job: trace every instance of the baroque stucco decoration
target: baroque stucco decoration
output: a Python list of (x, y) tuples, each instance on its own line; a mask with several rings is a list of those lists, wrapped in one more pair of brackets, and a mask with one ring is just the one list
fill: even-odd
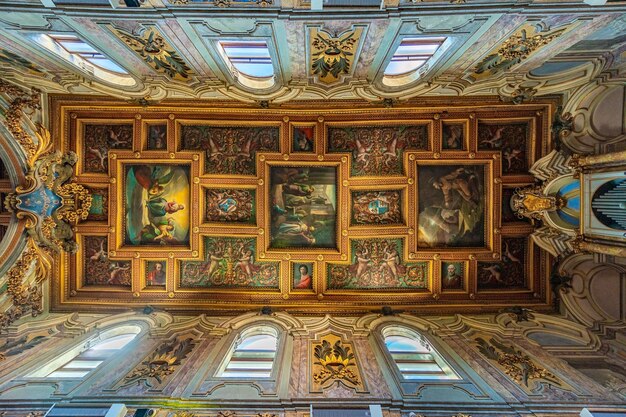
[(348, 76), (353, 73), (355, 64), (358, 59), (358, 52), (364, 30), (362, 27), (355, 27), (338, 35), (334, 36), (321, 28), (315, 27), (309, 28), (310, 70), (310, 76), (316, 76), (319, 81), (326, 84), (332, 84), (341, 80), (343, 76)]
[(366, 391), (363, 380), (360, 374), (360, 369), (357, 363), (353, 345), (344, 341), (340, 337), (333, 334), (329, 334), (320, 338), (320, 342), (311, 342), (311, 362), (310, 367), (311, 371), (311, 392), (322, 392), (326, 389), (332, 387), (335, 383), (342, 384), (346, 387), (361, 392)]
[(541, 366), (527, 354), (518, 349), (514, 346), (502, 343), (495, 338), (490, 338), (488, 341), (478, 336), (475, 340), (477, 348), (486, 358), (495, 363), (497, 367), (519, 386), (523, 389), (532, 393), (542, 392), (543, 385), (554, 385), (567, 390), (573, 389), (569, 385), (553, 373)]
[[(4, 202), (6, 209), (15, 214), (18, 220), (25, 222), (25, 227), (29, 235), (27, 246), (21, 257), (8, 272), (8, 293), (12, 300), (12, 306), (0, 316), (0, 327), (5, 328), (25, 314), (30, 313), (35, 316), (43, 311), (41, 283), (48, 278), (52, 265), (51, 253), (60, 251), (75, 252), (77, 248), (72, 228), (78, 221), (86, 219), (91, 205), (91, 196), (85, 187), (71, 181), (76, 155), (70, 152), (66, 154), (52, 151), (52, 143), (49, 131), (39, 124), (34, 139), (22, 126), (24, 114), (40, 108), (38, 89), (28, 93), (0, 79), (0, 92), (14, 97), (5, 114), (5, 124), (22, 148), (26, 157), (29, 170), (25, 178), (25, 183), (17, 186), (15, 192), (8, 195)], [(24, 284), (27, 278), (32, 272), (36, 276), (34, 285)]]
[(122, 29), (113, 29), (114, 34), (139, 56), (143, 61), (159, 73), (165, 74), (172, 79), (182, 81), (187, 81), (194, 73), (180, 55), (157, 29), (151, 27), (145, 29), (139, 34), (129, 32)]
[(534, 28), (532, 25), (524, 25), (490, 53), (475, 67), (473, 75), (475, 79), (479, 79), (491, 76), (506, 71), (519, 64), (542, 47), (550, 43), (555, 39), (563, 34), (569, 28), (565, 27), (550, 31), (544, 30), (539, 26)]
[(182, 361), (189, 355), (197, 342), (192, 338), (177, 338), (173, 340), (164, 342), (141, 363), (125, 376), (121, 387), (143, 384), (147, 388), (151, 389), (156, 385), (161, 385), (180, 366)]

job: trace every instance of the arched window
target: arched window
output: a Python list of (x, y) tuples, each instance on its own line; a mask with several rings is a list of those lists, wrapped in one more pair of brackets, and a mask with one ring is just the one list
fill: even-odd
[(275, 71), (269, 48), (265, 40), (247, 40), (245, 41), (221, 41), (217, 42), (219, 51), (228, 67), (233, 75), (239, 82), (248, 87), (256, 89), (271, 88), (274, 84), (274, 75)]
[(73, 34), (62, 33), (64, 34), (32, 34), (28, 36), (38, 44), (53, 53), (81, 69), (105, 81), (119, 85), (132, 86), (137, 83), (128, 73), (125, 69), (96, 49)]
[(382, 331), (386, 348), (397, 367), (403, 379), (411, 381), (416, 380), (452, 380), (461, 379), (458, 375), (428, 342), (419, 334), (409, 329), (402, 327), (395, 326), (386, 328)]
[(72, 349), (56, 358), (30, 375), (32, 377), (81, 379), (97, 368), (107, 360), (120, 354), (121, 350), (133, 340), (142, 329), (137, 326), (125, 326), (122, 328), (112, 329), (105, 332), (99, 337)]
[(399, 44), (384, 71), (383, 78), (383, 84), (390, 86), (400, 86), (411, 83), (419, 78), (422, 71), (428, 69), (446, 48), (446, 37), (405, 37)]
[(257, 327), (244, 331), (235, 345), (229, 358), (223, 365), (217, 376), (227, 378), (269, 378), (271, 377), (278, 344), (278, 335), (275, 329), (268, 327)]

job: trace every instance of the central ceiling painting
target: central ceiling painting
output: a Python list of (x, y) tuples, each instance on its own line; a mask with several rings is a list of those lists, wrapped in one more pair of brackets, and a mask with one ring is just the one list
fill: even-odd
[(185, 105), (139, 107), (106, 101), (86, 103), (57, 97), (51, 99), (59, 148), (78, 154), (76, 181), (88, 187), (94, 198), (88, 221), (76, 226), (80, 249), (76, 255), (60, 254), (52, 295), (52, 306), (59, 311), (77, 304), (99, 309), (152, 305), (181, 310), (239, 310), (274, 305), (296, 310), (373, 309), (387, 304), (409, 309), (474, 310), (520, 304), (548, 307), (547, 260), (528, 238), (534, 227), (514, 217), (506, 200), (514, 188), (533, 182), (526, 169), (546, 151), (546, 123), (554, 106), (551, 102), (515, 107), (495, 102), (478, 110), (461, 107), (416, 107), (400, 109), (219, 109)]

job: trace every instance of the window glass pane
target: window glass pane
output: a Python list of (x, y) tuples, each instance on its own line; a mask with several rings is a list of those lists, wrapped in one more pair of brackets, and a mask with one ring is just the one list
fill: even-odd
[(95, 368), (103, 362), (104, 361), (75, 360), (77, 359), (75, 359), (63, 366), (63, 369), (85, 368)]
[(132, 340), (135, 338), (136, 334), (127, 334), (113, 337), (105, 340), (103, 342), (99, 343), (91, 348), (93, 350), (118, 349), (122, 348)]
[(388, 65), (385, 71), (385, 75), (397, 75), (407, 73), (416, 70), (423, 65), (427, 61), (423, 60), (410, 61), (409, 60), (405, 61), (391, 61)]
[(271, 370), (274, 362), (267, 362), (245, 361), (236, 361), (238, 362), (231, 361), (228, 366), (226, 370), (243, 369), (260, 369)]
[(261, 47), (249, 47), (229, 46), (225, 46), (224, 49), (228, 57), (232, 59), (237, 57), (260, 58), (270, 58), (269, 50), (264, 45)]
[(243, 63), (233, 63), (233, 64), (237, 70), (247, 75), (255, 77), (268, 77), (273, 75), (273, 66), (270, 64)]
[(225, 58), (241, 73), (253, 77), (266, 78), (274, 75), (274, 70), (268, 46), (265, 41), (224, 41), (218, 43), (225, 55)]
[(415, 71), (425, 64), (434, 55), (444, 42), (446, 38), (442, 37), (434, 38), (427, 37), (423, 38), (404, 38), (396, 50), (383, 74), (389, 76), (406, 74)]
[(236, 349), (237, 351), (248, 350), (259, 350), (274, 351), (276, 350), (277, 340), (274, 336), (268, 335), (256, 335), (245, 338)]
[(68, 52), (77, 53), (100, 53), (93, 48), (89, 45), (81, 41), (73, 41), (57, 40), (57, 42), (63, 46)]
[(413, 55), (421, 55), (425, 54), (432, 55), (438, 48), (440, 44), (406, 44), (402, 43), (397, 49), (394, 55), (406, 55), (404, 54)]
[(83, 57), (88, 61), (100, 67), (111, 71), (116, 72), (124, 73), (126, 71), (114, 62), (107, 58), (99, 56), (100, 57)]
[(251, 374), (247, 372), (235, 372), (225, 371), (227, 372), (223, 372), (221, 376), (224, 377), (228, 378), (232, 377), (239, 378), (268, 378), (272, 375), (268, 372), (260, 372)]
[(48, 378), (81, 378), (88, 374), (90, 372), (88, 371), (73, 371), (59, 370), (52, 372), (49, 376), (48, 374)]
[(439, 372), (443, 373), (440, 367), (435, 363), (397, 363), (399, 368), (401, 372), (409, 371), (413, 371), (413, 373), (418, 372)]
[(429, 352), (427, 348), (417, 341), (406, 337), (400, 336), (390, 336), (385, 339), (386, 346), (390, 352), (422, 352), (426, 353)]
[(79, 67), (84, 68), (85, 61), (89, 61), (93, 65), (98, 67), (99, 69), (120, 74), (129, 74), (126, 70), (108, 58), (99, 51), (77, 37), (73, 35), (63, 34), (35, 34), (29, 37), (33, 39), (42, 46), (60, 56), (64, 59)]

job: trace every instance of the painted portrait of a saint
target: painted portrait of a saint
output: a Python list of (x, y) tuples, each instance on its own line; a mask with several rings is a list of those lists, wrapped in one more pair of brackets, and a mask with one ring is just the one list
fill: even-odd
[(151, 261), (146, 263), (146, 286), (164, 286), (166, 283), (166, 279), (165, 262)]
[(189, 241), (190, 210), (189, 205), (190, 200), (189, 167), (177, 165), (127, 165), (126, 169), (124, 194), (126, 227), (125, 244), (130, 245), (187, 245)]
[(418, 165), (418, 202), (419, 208), (418, 221), (419, 225), (418, 240), (418, 247), (481, 247), (485, 245), (485, 209), (484, 170), (483, 166)]
[(464, 263), (460, 262), (442, 262), (441, 271), (441, 286), (443, 290), (459, 290), (463, 289), (464, 283)]
[(292, 148), (293, 152), (315, 152), (315, 126), (293, 126), (293, 139)]
[(328, 248), (336, 248), (336, 167), (272, 167), (270, 173), (270, 191), (271, 205), (270, 209), (271, 233), (271, 248), (301, 248), (305, 247)]
[(297, 263), (293, 265), (293, 289), (311, 289), (313, 280), (312, 276), (313, 272), (313, 263)]

